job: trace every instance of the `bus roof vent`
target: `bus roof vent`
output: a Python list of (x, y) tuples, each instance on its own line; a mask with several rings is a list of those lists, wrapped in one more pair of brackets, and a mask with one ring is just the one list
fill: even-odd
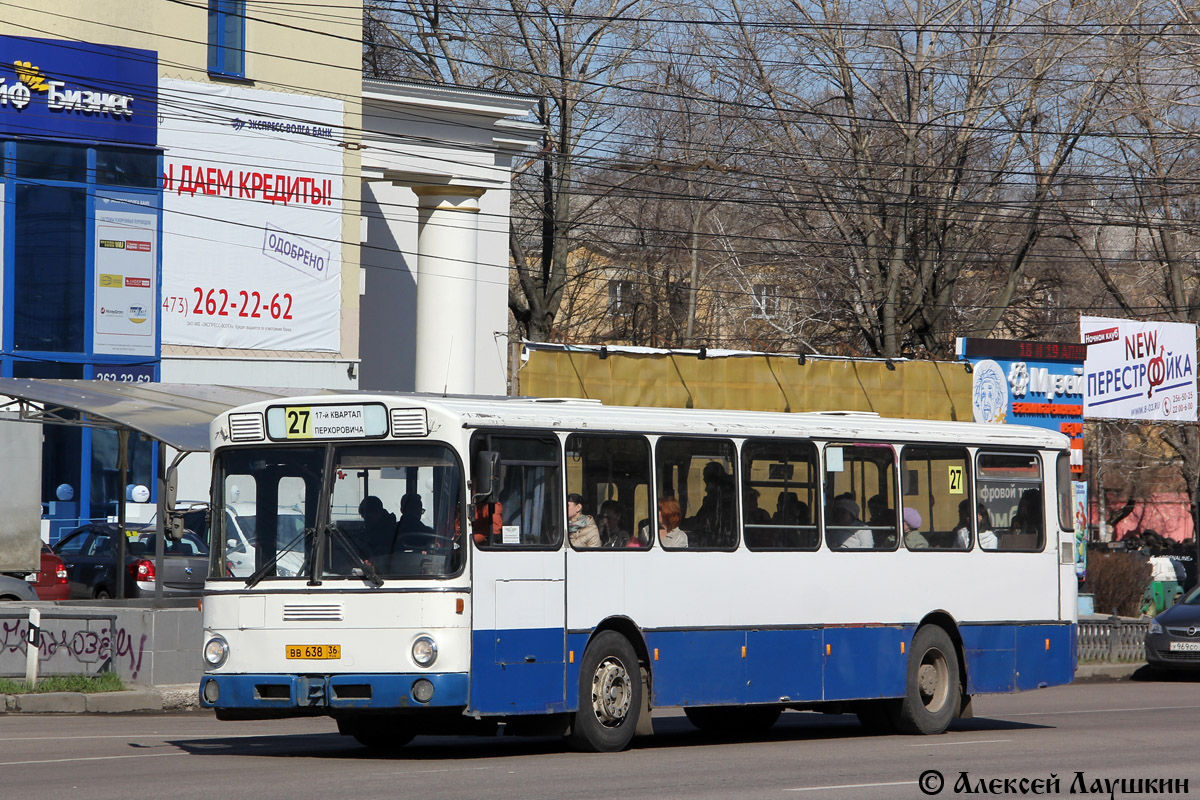
[(232, 414), (229, 417), (230, 438), (232, 442), (262, 441), (265, 437), (264, 418), (260, 412)]
[(397, 438), (412, 437), (425, 437), (428, 433), (427, 413), (425, 408), (417, 409), (391, 409), (391, 422), (392, 436)]

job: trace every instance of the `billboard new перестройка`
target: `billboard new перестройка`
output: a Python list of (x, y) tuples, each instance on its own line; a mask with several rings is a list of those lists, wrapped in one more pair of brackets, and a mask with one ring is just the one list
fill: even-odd
[(1080, 321), (1081, 342), (1086, 345), (1084, 415), (1088, 418), (1097, 418), (1184, 422), (1197, 420), (1196, 373), (1196, 330), (1193, 324), (1152, 321), (1139, 321), (1083, 316)]

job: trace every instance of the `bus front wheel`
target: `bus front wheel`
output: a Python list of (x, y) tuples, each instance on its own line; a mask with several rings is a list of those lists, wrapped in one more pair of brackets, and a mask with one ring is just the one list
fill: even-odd
[(895, 726), (898, 730), (905, 733), (930, 735), (944, 733), (957, 712), (960, 689), (959, 668), (956, 650), (949, 636), (944, 629), (935, 625), (926, 625), (918, 630), (911, 643), (907, 667), (905, 696), (896, 708)]
[(642, 684), (639, 663), (632, 647), (625, 637), (614, 631), (603, 631), (595, 636), (585, 651), (580, 670), (578, 707), (568, 739), (573, 748), (587, 752), (618, 752), (628, 747), (634, 735), (642, 707)]
[(341, 719), (337, 721), (339, 733), (353, 737), (360, 745), (379, 752), (388, 752), (398, 750), (411, 742), (415, 735), (395, 720), (381, 719)]

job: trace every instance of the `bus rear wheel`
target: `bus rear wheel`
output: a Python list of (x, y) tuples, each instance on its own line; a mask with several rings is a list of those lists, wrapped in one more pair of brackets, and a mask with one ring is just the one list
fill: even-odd
[(689, 721), (697, 728), (706, 732), (725, 735), (750, 735), (763, 733), (773, 726), (781, 714), (782, 709), (777, 706), (758, 706), (732, 707), (688, 707), (683, 710)]
[(632, 647), (625, 637), (614, 631), (603, 631), (595, 636), (585, 651), (580, 670), (578, 707), (568, 739), (573, 748), (585, 752), (615, 752), (627, 749), (634, 735), (642, 707), (642, 684), (639, 663)]
[(956, 649), (945, 630), (935, 625), (926, 625), (919, 629), (912, 640), (907, 667), (905, 695), (897, 707), (894, 721), (897, 729), (904, 733), (928, 735), (944, 733), (957, 712), (960, 695), (959, 667)]

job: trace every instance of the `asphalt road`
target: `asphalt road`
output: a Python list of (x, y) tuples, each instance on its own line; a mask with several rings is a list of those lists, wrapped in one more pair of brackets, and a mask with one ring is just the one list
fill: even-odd
[(945, 736), (864, 736), (853, 717), (787, 712), (769, 735), (751, 739), (722, 739), (700, 733), (675, 711), (655, 716), (655, 736), (637, 740), (634, 749), (620, 754), (597, 755), (568, 752), (558, 738), (419, 738), (392, 757), (378, 757), (339, 734), (330, 720), (220, 723), (207, 713), (53, 716), (0, 715), (0, 796), (129, 800), (133, 798), (291, 800), (328, 800), (345, 797), (433, 800), (437, 798), (604, 798), (919, 798), (928, 796), (916, 785), (923, 772), (936, 769), (944, 778), (940, 797), (970, 796), (953, 788), (965, 771), (977, 796), (981, 779), (1059, 779), (1057, 795), (1068, 796), (1081, 771), (1088, 796), (1098, 797), (1096, 779), (1187, 779), (1189, 793), (1200, 798), (1200, 767), (1195, 744), (1200, 738), (1200, 679), (1078, 684), (1016, 695), (978, 697), (975, 719), (959, 721)]

